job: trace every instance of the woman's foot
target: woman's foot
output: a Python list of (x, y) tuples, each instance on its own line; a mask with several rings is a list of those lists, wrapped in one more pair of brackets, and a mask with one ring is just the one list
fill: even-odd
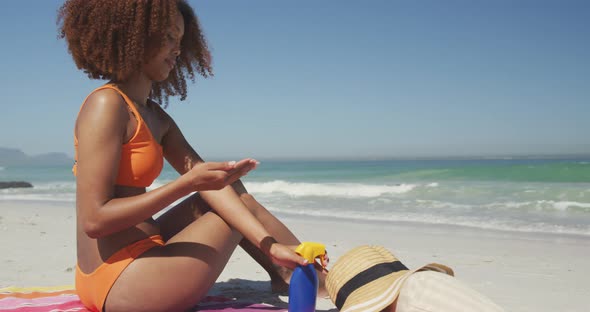
[(325, 280), (327, 276), (328, 271), (324, 269), (320, 270), (317, 271), (318, 279), (318, 295), (317, 293), (318, 298), (320, 298), (329, 299), (329, 295), (325, 286)]
[(273, 294), (284, 295), (288, 295), (289, 288), (289, 284), (284, 281), (285, 280), (279, 279), (281, 280), (271, 280), (271, 289)]
[(292, 272), (290, 269), (275, 265), (274, 268), (275, 269), (273, 274), (270, 274), (271, 280), (271, 289), (273, 293), (284, 295), (288, 294), (290, 278), (291, 278)]

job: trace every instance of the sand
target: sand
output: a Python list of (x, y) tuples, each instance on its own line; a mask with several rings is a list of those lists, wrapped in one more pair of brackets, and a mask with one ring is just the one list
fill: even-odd
[[(341, 220), (279, 216), (303, 241), (318, 241), (326, 244), (332, 263), (347, 250), (362, 244), (383, 245), (394, 253), (410, 268), (432, 262), (438, 262), (451, 266), (455, 271), (457, 278), (490, 298), (508, 311), (590, 311), (590, 265), (590, 237), (492, 231), (461, 227), (402, 223), (353, 222)], [(74, 280), (75, 252), (75, 211), (73, 202), (11, 201), (0, 201), (0, 287), (13, 286), (41, 286), (72, 285)], [(210, 293), (251, 301), (264, 302), (285, 307), (288, 297), (271, 294), (267, 274), (242, 250), (238, 248)], [(337, 311), (329, 299), (319, 299), (317, 311)]]

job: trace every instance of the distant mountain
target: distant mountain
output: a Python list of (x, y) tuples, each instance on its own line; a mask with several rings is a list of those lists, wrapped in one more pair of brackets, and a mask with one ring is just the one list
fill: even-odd
[(49, 153), (37, 155), (30, 156), (21, 151), (17, 149), (7, 148), (0, 147), (0, 166), (13, 166), (17, 165), (38, 166), (42, 166), (65, 165), (73, 163), (73, 159), (64, 153)]

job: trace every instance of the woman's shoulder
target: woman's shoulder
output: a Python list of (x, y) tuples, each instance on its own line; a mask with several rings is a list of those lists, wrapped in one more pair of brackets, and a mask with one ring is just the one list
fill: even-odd
[(128, 109), (125, 100), (118, 91), (112, 88), (98, 88), (90, 93), (87, 97), (80, 110), (79, 118), (87, 118), (91, 116), (94, 118), (101, 118), (100, 115), (104, 118), (128, 119)]
[(114, 88), (103, 86), (92, 91), (88, 96), (86, 102), (94, 103), (111, 104), (124, 104), (125, 100), (119, 91)]

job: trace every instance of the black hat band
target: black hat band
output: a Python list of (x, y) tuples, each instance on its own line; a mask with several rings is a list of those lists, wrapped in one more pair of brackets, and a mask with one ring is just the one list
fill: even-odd
[(359, 273), (352, 278), (341, 287), (336, 297), (335, 304), (339, 311), (341, 310), (349, 295), (360, 287), (389, 274), (404, 270), (408, 270), (408, 268), (399, 261), (393, 261), (395, 262), (381, 263), (371, 267)]

